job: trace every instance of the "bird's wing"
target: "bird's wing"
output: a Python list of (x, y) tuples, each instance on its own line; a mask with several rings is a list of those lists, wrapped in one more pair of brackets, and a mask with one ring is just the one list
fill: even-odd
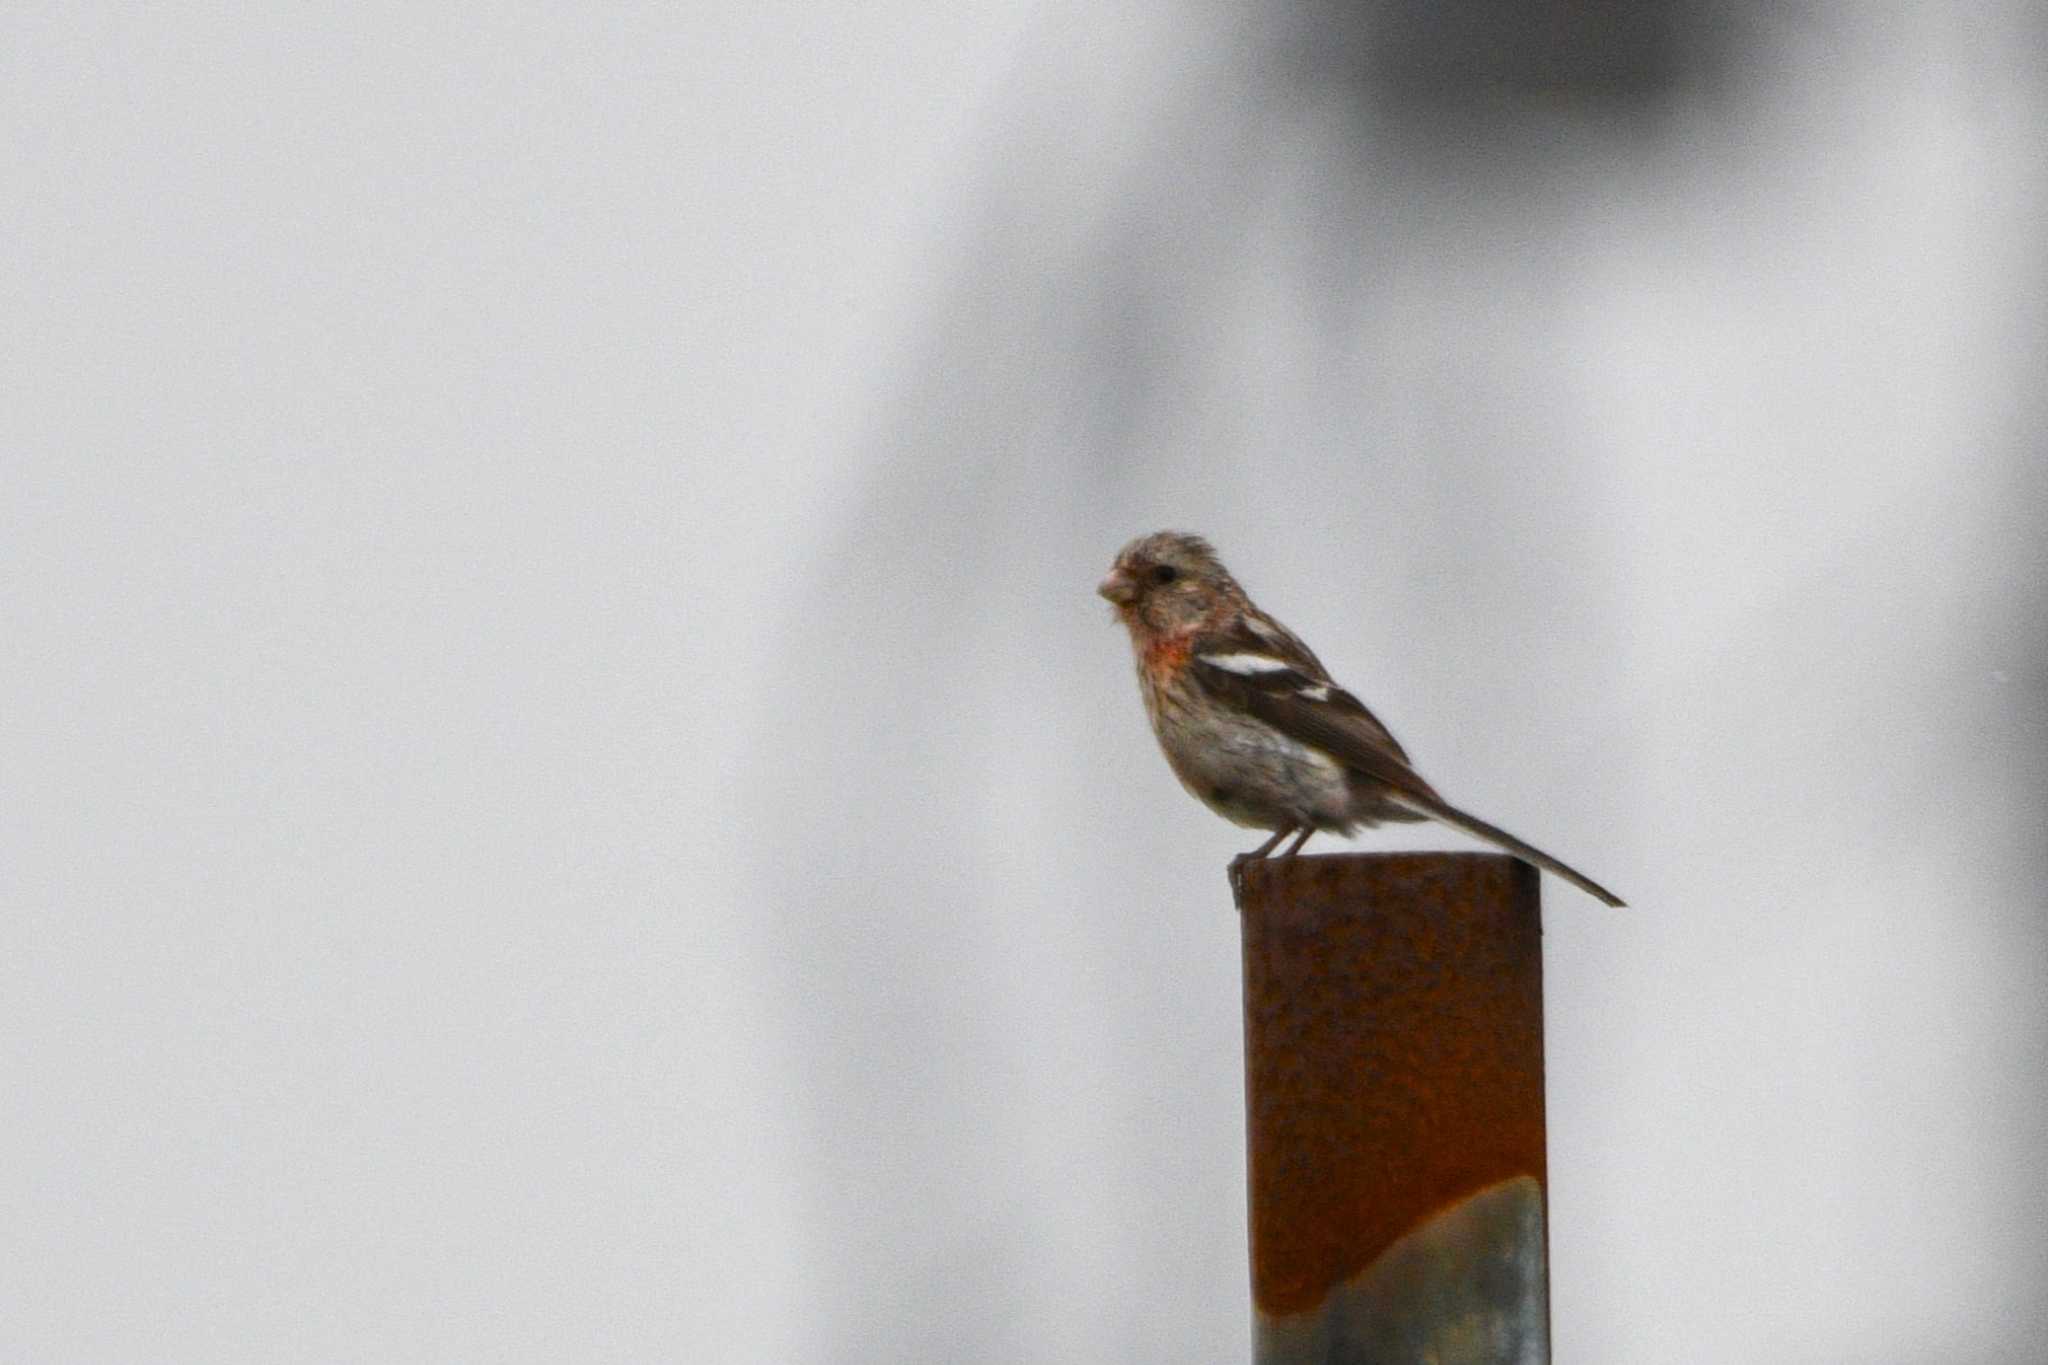
[(1410, 766), (1406, 753), (1385, 726), (1353, 695), (1332, 681), (1315, 656), (1290, 632), (1269, 619), (1240, 617), (1225, 627), (1196, 638), (1190, 655), (1195, 677), (1213, 696), (1248, 713), (1299, 742), (1318, 748), (1349, 768), (1403, 791), (1434, 798), (1436, 793)]

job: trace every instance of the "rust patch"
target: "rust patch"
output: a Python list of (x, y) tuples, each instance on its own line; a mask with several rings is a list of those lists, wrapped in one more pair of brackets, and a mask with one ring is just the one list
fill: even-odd
[(1544, 1120), (1540, 920), (1536, 870), (1500, 854), (1318, 855), (1244, 864), (1236, 880), (1243, 937), (1251, 1260), (1254, 1304), (1265, 1315), (1293, 1314), (1313, 1308), (1427, 1217), (1486, 1187), (1522, 1175), (1547, 1185)]
[(1176, 669), (1186, 664), (1191, 656), (1195, 635), (1194, 631), (1183, 631), (1179, 633), (1155, 635), (1144, 644), (1144, 661), (1147, 668), (1156, 670), (1167, 669)]

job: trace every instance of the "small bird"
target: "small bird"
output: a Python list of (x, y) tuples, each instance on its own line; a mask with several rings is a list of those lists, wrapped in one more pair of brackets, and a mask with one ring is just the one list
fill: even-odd
[(1433, 819), (1477, 836), (1557, 875), (1612, 906), (1623, 906), (1621, 899), (1567, 865), (1502, 830), (1446, 803), (1414, 769), (1398, 741), (1356, 697), (1336, 684), (1314, 653), (1292, 632), (1253, 603), (1202, 537), (1165, 530), (1131, 541), (1097, 588), (1130, 633), (1144, 705), (1169, 764), (1183, 785), (1213, 810), (1241, 826), (1272, 831), (1272, 838), (1240, 859), (1266, 858), (1289, 835), (1294, 841), (1278, 856), (1293, 857), (1317, 830), (1348, 834), (1358, 827)]

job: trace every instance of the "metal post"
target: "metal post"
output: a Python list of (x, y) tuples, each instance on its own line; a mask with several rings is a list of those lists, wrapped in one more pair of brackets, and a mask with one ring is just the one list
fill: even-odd
[(1257, 1365), (1545, 1364), (1549, 1360), (1540, 916), (1537, 873), (1524, 863), (1495, 854), (1322, 855), (1243, 863), (1233, 877), (1243, 933), (1251, 1259)]

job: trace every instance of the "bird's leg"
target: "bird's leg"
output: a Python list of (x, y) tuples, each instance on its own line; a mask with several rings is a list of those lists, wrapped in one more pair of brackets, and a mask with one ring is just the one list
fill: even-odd
[(1293, 825), (1284, 825), (1273, 832), (1272, 836), (1255, 850), (1242, 853), (1233, 858), (1228, 867), (1228, 874), (1238, 906), (1242, 910), (1242, 879), (1246, 866), (1251, 862), (1261, 860), (1282, 840), (1296, 831)]
[(1300, 830), (1298, 836), (1291, 845), (1277, 856), (1281, 859), (1290, 859), (1294, 857), (1316, 831), (1313, 826), (1303, 826)]
[(1236, 862), (1245, 862), (1264, 858), (1278, 844), (1289, 835), (1295, 832), (1295, 826), (1283, 825), (1264, 843), (1254, 850), (1238, 855)]

